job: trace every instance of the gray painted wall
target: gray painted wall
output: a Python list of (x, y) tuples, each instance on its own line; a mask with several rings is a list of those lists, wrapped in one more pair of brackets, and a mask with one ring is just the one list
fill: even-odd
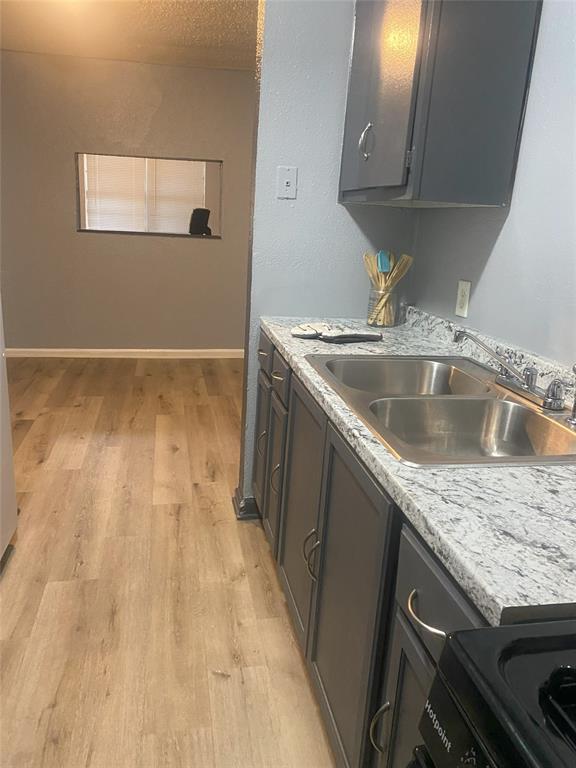
[(544, 4), (511, 210), (428, 210), (419, 212), (414, 253), (415, 263), (409, 286), (409, 298), (419, 307), (444, 317), (456, 319), (454, 313), (458, 278), (472, 280), (472, 290), (469, 317), (461, 322), (545, 356), (571, 365), (576, 359), (576, 3), (546, 0)]
[[(267, 0), (266, 8), (257, 152), (253, 247), (248, 386), (243, 493), (251, 495), (250, 484), (257, 362), (255, 358), (260, 315), (363, 317), (366, 310), (368, 284), (361, 258), (364, 249), (385, 247), (411, 251), (413, 212), (372, 207), (347, 209), (337, 203), (338, 179), (346, 97), (347, 76), (354, 4), (343, 0)], [(276, 199), (276, 168), (279, 164), (298, 166), (298, 198), (293, 201)]]
[[(2, 57), (2, 239), (3, 297), (7, 347), (138, 348), (242, 348), (252, 179), (252, 152), (255, 92), (253, 75), (247, 72), (196, 69), (33, 54), (3, 52)], [(76, 203), (74, 155), (76, 151), (223, 159), (223, 240), (208, 241), (180, 238), (76, 232)]]

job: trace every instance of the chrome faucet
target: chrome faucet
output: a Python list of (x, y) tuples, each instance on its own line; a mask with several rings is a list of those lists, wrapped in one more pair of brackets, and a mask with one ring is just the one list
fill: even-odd
[[(554, 379), (548, 386), (545, 391), (537, 386), (538, 371), (533, 365), (526, 366), (522, 372), (503, 356), (491, 348), (473, 334), (465, 330), (454, 330), (454, 343), (466, 338), (471, 340), (500, 365), (500, 371), (496, 378), (497, 383), (539, 405), (546, 410), (558, 412), (564, 410), (564, 383), (559, 379)], [(572, 416), (567, 419), (572, 426), (576, 426), (576, 398), (575, 400)], [(576, 374), (576, 365), (573, 370)]]
[(526, 383), (525, 374), (521, 372), (514, 366), (503, 356), (496, 351), (492, 349), (477, 337), (471, 333), (465, 330), (455, 330), (453, 338), (454, 342), (458, 342), (466, 337), (472, 341), (497, 362), (500, 366), (500, 372), (503, 377), (507, 374), (513, 378), (517, 379), (519, 382)]

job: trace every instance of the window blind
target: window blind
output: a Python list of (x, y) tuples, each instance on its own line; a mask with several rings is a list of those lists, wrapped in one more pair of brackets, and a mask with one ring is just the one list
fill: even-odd
[(84, 154), (82, 165), (83, 176), (81, 186), (82, 226), (87, 229), (100, 230), (188, 234), (190, 218), (193, 208), (205, 207), (206, 187), (206, 162), (195, 161), (94, 155)]
[(146, 162), (143, 158), (90, 155), (84, 155), (85, 228), (105, 230), (146, 231), (146, 201), (145, 196)]
[(205, 162), (195, 162), (157, 159), (147, 160), (148, 166), (148, 232), (188, 233), (190, 218), (193, 208), (205, 208)]

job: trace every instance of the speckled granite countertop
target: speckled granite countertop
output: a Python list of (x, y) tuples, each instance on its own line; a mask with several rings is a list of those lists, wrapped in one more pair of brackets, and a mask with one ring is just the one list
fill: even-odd
[[(570, 612), (576, 617), (576, 466), (488, 467), (410, 467), (397, 461), (304, 358), (311, 353), (333, 354), (464, 355), (487, 361), (470, 346), (463, 344), (456, 347), (450, 340), (452, 326), (444, 321), (414, 310), (405, 326), (384, 330), (383, 342), (337, 345), (291, 337), (290, 328), (303, 318), (262, 318), (262, 326), (291, 367), (351, 446), (491, 625), (501, 624), (503, 612), (514, 607), (571, 604)], [(540, 366), (542, 383), (553, 375), (569, 373), (555, 364), (514, 350), (516, 362), (534, 361)], [(361, 321), (342, 321), (360, 329)]]

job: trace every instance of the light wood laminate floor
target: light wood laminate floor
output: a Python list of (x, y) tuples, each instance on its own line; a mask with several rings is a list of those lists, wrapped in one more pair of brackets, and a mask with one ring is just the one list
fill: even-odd
[(10, 359), (9, 365), (17, 492), (21, 511), (15, 549), (0, 579), (1, 689), (0, 765), (4, 768), (229, 768), (330, 768), (332, 760), (260, 525), (235, 521), (230, 500), (238, 475), (240, 418), (241, 362), (235, 361)]

